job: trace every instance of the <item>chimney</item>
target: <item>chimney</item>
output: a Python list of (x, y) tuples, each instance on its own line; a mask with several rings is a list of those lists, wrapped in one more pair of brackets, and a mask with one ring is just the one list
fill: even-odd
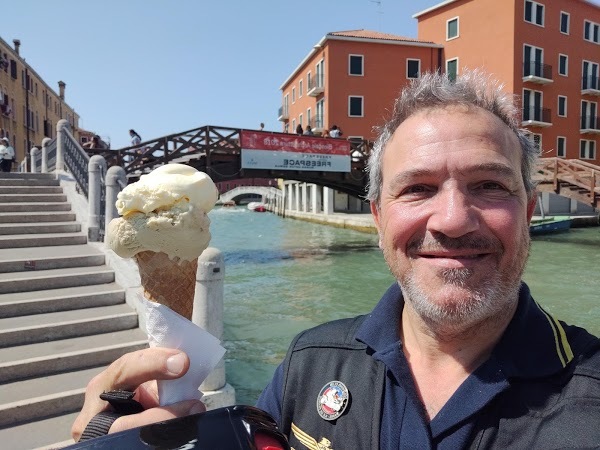
[(62, 82), (64, 81), (60, 81), (58, 82), (59, 90), (59, 96), (61, 100), (64, 100), (65, 98), (65, 91), (66, 83)]
[(14, 46), (15, 52), (19, 55), (20, 44), (21, 44), (19, 39), (13, 39)]

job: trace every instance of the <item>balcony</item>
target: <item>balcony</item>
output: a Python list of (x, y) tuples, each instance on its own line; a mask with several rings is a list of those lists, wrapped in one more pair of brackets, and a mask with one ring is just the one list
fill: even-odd
[(324, 92), (324, 78), (322, 74), (318, 74), (318, 75), (308, 81), (307, 95), (314, 97), (318, 97), (317, 96)]
[(312, 130), (314, 134), (321, 134), (324, 128), (324, 121), (322, 116), (321, 115), (317, 115), (313, 117), (312, 117), (310, 121), (310, 123)]
[(523, 116), (522, 119), (522, 126), (547, 127), (552, 126), (551, 119), (551, 111), (549, 108), (533, 107), (525, 107), (522, 111)]
[(593, 115), (588, 115), (584, 116), (581, 116), (580, 127), (580, 134), (600, 134), (600, 117)]
[(584, 76), (582, 79), (582, 86), (581, 95), (587, 95), (600, 96), (600, 78), (596, 76)]
[(529, 82), (543, 85), (553, 83), (552, 70), (552, 66), (534, 61), (527, 61), (523, 63), (523, 82)]
[(285, 122), (289, 120), (289, 111), (287, 107), (283, 107), (283, 106), (279, 108), (278, 113), (278, 121), (280, 121)]

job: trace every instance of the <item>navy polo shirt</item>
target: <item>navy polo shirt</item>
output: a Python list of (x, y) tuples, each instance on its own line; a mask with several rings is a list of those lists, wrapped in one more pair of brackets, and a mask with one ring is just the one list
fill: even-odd
[[(515, 315), (488, 360), (480, 366), (467, 378), (433, 419), (429, 423), (417, 394), (410, 370), (403, 352), (398, 330), (404, 303), (399, 286), (395, 283), (385, 294), (357, 331), (355, 337), (373, 350), (372, 357), (384, 363), (387, 371), (383, 399), (383, 410), (380, 434), (380, 449), (459, 449), (468, 446), (478, 412), (509, 386), (511, 378), (530, 379), (549, 376), (563, 369), (573, 356), (562, 324), (541, 308), (531, 297), (528, 287), (523, 283), (520, 290), (518, 306)], [(277, 369), (271, 382), (262, 393), (257, 403), (258, 407), (268, 412), (280, 423), (283, 373), (281, 364)]]

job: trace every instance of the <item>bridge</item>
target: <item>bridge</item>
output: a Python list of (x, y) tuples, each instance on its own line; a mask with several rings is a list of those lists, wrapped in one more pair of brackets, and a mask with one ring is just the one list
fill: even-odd
[(244, 195), (254, 194), (262, 196), (264, 200), (264, 198), (272, 198), (279, 197), (283, 195), (282, 191), (278, 188), (262, 186), (239, 186), (227, 192), (222, 194), (218, 201), (222, 203), (234, 200), (237, 197)]
[[(349, 140), (348, 153), (350, 160), (350, 172), (294, 170), (275, 170), (242, 168), (241, 159), (241, 137), (244, 132), (256, 132), (254, 130), (206, 125), (201, 127), (143, 142), (137, 145), (115, 150), (86, 149), (89, 155), (100, 154), (106, 158), (108, 166), (119, 165), (124, 167), (129, 179), (133, 181), (158, 166), (171, 162), (176, 162), (188, 164), (210, 175), (215, 182), (244, 178), (279, 178), (315, 184), (328, 187), (358, 197), (364, 196), (368, 180), (365, 170), (372, 147), (371, 141), (357, 139)], [(600, 203), (600, 167), (580, 160), (567, 160), (559, 158), (543, 158), (538, 165), (534, 178), (539, 184), (540, 192), (552, 192), (579, 201), (597, 208)], [(291, 136), (284, 133), (268, 132), (274, 138), (280, 139)], [(310, 137), (311, 140), (331, 141), (331, 138)], [(296, 140), (302, 141), (305, 137), (297, 135)]]

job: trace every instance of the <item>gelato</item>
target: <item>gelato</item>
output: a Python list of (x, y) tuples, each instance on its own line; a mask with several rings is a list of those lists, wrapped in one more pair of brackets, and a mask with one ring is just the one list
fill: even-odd
[(107, 232), (107, 243), (114, 252), (123, 258), (136, 257), (145, 297), (149, 300), (163, 304), (191, 320), (198, 257), (207, 247), (211, 238), (209, 229), (210, 221), (207, 214), (213, 207), (218, 197), (216, 186), (208, 175), (189, 166), (180, 164), (167, 164), (141, 177), (139, 181), (128, 186), (118, 194), (116, 206), (121, 217), (110, 221)]

